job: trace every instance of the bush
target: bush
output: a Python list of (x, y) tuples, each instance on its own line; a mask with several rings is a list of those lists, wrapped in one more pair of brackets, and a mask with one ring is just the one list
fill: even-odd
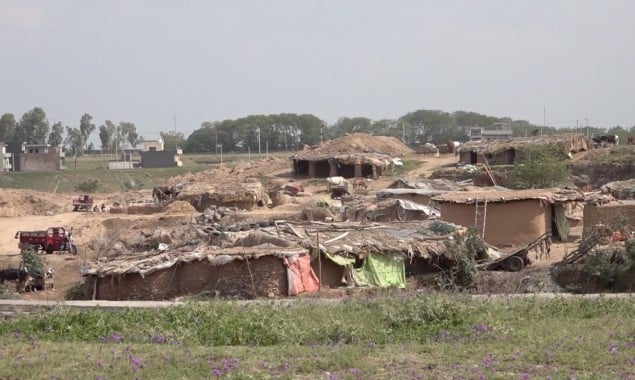
[(77, 283), (68, 289), (65, 294), (64, 299), (67, 300), (82, 300), (86, 299), (84, 289), (84, 283), (79, 282), (81, 283)]
[(75, 191), (83, 193), (95, 193), (99, 186), (99, 181), (94, 179), (83, 182), (80, 183), (75, 186)]
[(38, 254), (37, 249), (33, 247), (29, 247), (21, 249), (21, 267), (25, 267), (29, 269), (30, 272), (37, 273), (44, 273), (46, 269), (47, 262), (42, 256)]
[(569, 177), (569, 173), (565, 163), (563, 154), (550, 147), (543, 147), (539, 148), (534, 148), (523, 150), (525, 160), (523, 164), (515, 166), (513, 172), (513, 187), (520, 189), (557, 187), (565, 183)]

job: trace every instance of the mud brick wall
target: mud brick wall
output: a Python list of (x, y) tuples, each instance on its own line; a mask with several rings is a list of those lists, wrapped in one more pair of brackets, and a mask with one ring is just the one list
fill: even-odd
[[(95, 298), (106, 300), (158, 300), (169, 299), (180, 296), (193, 295), (203, 292), (217, 293), (223, 296), (234, 296), (244, 298), (275, 296), (275, 297), (288, 295), (287, 272), (282, 259), (274, 256), (264, 256), (260, 258), (246, 260), (238, 259), (224, 265), (216, 266), (210, 264), (207, 260), (185, 263), (152, 273), (143, 277), (136, 273), (117, 276), (108, 276), (97, 279)], [(84, 286), (86, 298), (92, 298), (95, 284), (95, 277), (87, 277)]]

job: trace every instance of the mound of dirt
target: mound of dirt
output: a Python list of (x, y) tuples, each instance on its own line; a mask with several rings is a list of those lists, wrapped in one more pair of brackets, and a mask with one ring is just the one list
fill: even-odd
[(413, 154), (412, 150), (395, 137), (383, 136), (373, 136), (363, 133), (352, 133), (323, 143), (313, 147), (306, 146), (302, 153), (321, 154), (359, 153), (381, 153), (396, 156), (404, 154)]
[(63, 196), (59, 196), (43, 193), (39, 193), (34, 191), (24, 190), (0, 189), (0, 217), (22, 216), (33, 215), (52, 215), (63, 211), (65, 205), (70, 202), (70, 198), (65, 200)]
[(198, 213), (197, 211), (189, 202), (185, 201), (179, 201), (177, 200), (167, 205), (164, 211), (168, 213)]
[(262, 177), (270, 173), (289, 168), (289, 163), (287, 160), (274, 157), (263, 158), (263, 159), (248, 161), (240, 161), (230, 165), (221, 165), (206, 171), (173, 177), (169, 179), (167, 185), (172, 186), (182, 183), (193, 182), (202, 182), (212, 184), (217, 184), (243, 182), (250, 177), (258, 178), (262, 183)]

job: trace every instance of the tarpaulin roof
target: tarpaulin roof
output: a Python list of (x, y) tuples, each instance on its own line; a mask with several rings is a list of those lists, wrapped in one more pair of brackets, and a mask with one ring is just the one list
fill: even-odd
[(441, 202), (467, 204), (473, 204), (477, 201), (486, 201), (489, 203), (514, 201), (532, 199), (541, 199), (552, 203), (556, 202), (577, 201), (584, 201), (584, 194), (578, 190), (556, 189), (527, 189), (523, 190), (508, 190), (504, 191), (500, 190), (488, 191), (450, 192), (433, 198), (434, 201)]

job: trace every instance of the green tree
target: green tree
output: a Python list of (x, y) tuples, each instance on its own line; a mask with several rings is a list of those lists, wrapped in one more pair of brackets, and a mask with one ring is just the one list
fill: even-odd
[(66, 129), (67, 133), (65, 138), (64, 143), (67, 147), (70, 154), (75, 155), (80, 155), (83, 153), (83, 149), (85, 145), (82, 134), (80, 129), (76, 128), (72, 128), (67, 126)]
[(81, 117), (80, 121), (80, 125), (79, 128), (84, 142), (87, 143), (88, 140), (90, 136), (96, 129), (96, 127), (94, 123), (92, 123), (92, 116), (87, 113), (86, 113)]
[(185, 141), (184, 134), (181, 132), (168, 131), (170, 132), (160, 132), (160, 135), (163, 140), (164, 144), (164, 150), (172, 150), (185, 146)]
[(56, 147), (61, 145), (63, 141), (63, 137), (64, 127), (63, 127), (61, 122), (56, 122), (56, 123), (52, 125), (50, 134), (49, 134), (47, 143), (52, 146)]
[(15, 116), (11, 113), (4, 113), (0, 118), (0, 142), (8, 142), (13, 140), (14, 132), (15, 132), (16, 124)]
[(564, 154), (558, 148), (547, 145), (535, 148), (527, 148), (521, 151), (525, 158), (522, 164), (516, 165), (513, 170), (513, 187), (520, 189), (557, 187), (567, 182), (569, 178), (569, 173), (567, 168)]
[(13, 141), (20, 142), (25, 142), (29, 144), (44, 144), (49, 133), (49, 123), (46, 117), (46, 115), (43, 109), (39, 107), (35, 107), (33, 110), (26, 112), (16, 126), (14, 137)]
[(116, 127), (114, 123), (110, 120), (106, 120), (104, 125), (99, 126), (99, 137), (101, 144), (101, 149), (109, 152), (114, 151), (113, 138), (116, 132)]
[(126, 141), (130, 146), (134, 148), (138, 144), (139, 140), (138, 141), (138, 136), (135, 124), (130, 122), (122, 122), (118, 125), (121, 132), (122, 141)]

